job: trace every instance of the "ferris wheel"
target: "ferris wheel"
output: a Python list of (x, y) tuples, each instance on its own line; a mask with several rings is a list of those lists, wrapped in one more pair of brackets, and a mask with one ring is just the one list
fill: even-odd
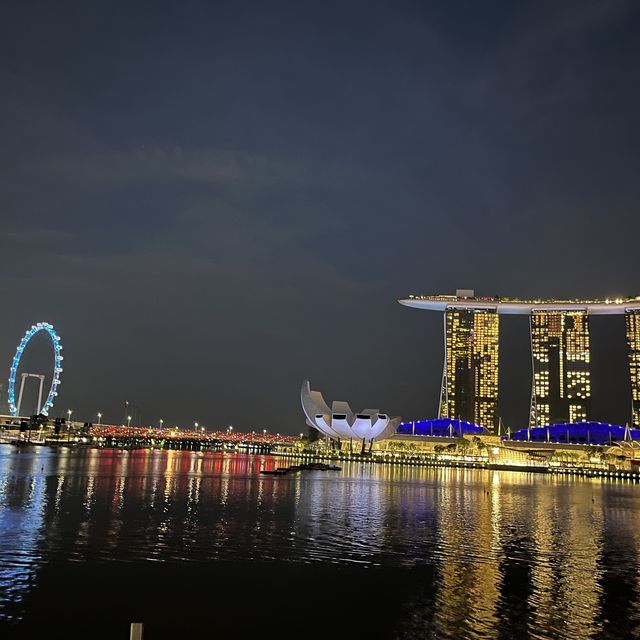
[[(11, 365), (8, 392), (8, 399), (11, 415), (18, 416), (20, 408), (25, 381), (27, 377), (35, 377), (40, 379), (40, 395), (38, 403), (38, 413), (46, 416), (53, 405), (55, 397), (58, 395), (57, 388), (61, 383), (60, 376), (62, 369), (63, 356), (61, 355), (62, 347), (59, 336), (55, 332), (53, 325), (43, 322), (32, 326), (25, 334), (18, 346)], [(33, 336), (42, 331), (46, 332), (51, 339), (53, 348), (53, 373), (51, 386), (45, 402), (41, 405), (42, 387), (44, 379), (44, 375), (23, 373), (20, 388), (18, 401), (16, 404), (15, 393), (15, 383), (17, 371), (25, 348)]]

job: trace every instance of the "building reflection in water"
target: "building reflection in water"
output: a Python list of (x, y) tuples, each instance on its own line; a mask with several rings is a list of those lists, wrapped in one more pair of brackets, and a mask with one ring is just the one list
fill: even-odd
[[(113, 560), (148, 561), (279, 560), (308, 563), (337, 563), (359, 567), (395, 567), (406, 571), (404, 619), (399, 622), (398, 637), (420, 637), (428, 632), (443, 638), (501, 638), (520, 633), (539, 638), (581, 638), (605, 635), (609, 624), (625, 624), (636, 635), (639, 628), (640, 498), (636, 485), (522, 474), (345, 463), (341, 472), (307, 472), (279, 477), (259, 475), (260, 469), (284, 465), (283, 461), (269, 457), (171, 451), (60, 450), (36, 449), (21, 452), (6, 446), (0, 450), (0, 617), (19, 617), (22, 599), (36, 582), (40, 565), (62, 559), (93, 563)], [(624, 611), (631, 611), (623, 622), (613, 622)]]

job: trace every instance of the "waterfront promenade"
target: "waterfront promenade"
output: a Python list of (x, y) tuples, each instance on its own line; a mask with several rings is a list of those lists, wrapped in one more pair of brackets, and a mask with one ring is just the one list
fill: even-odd
[(424, 467), (462, 468), (484, 470), (535, 473), (640, 481), (640, 469), (634, 457), (622, 457), (606, 452), (603, 447), (592, 447), (582, 444), (562, 444), (536, 443), (516, 442), (491, 439), (491, 443), (498, 446), (473, 448), (471, 441), (461, 438), (437, 437), (423, 438), (431, 443), (432, 450), (417, 450), (413, 441), (390, 442), (387, 448), (378, 448), (361, 453), (348, 446), (339, 449), (325, 447), (322, 442), (308, 443), (307, 438), (253, 431), (244, 433), (230, 429), (211, 431), (103, 425), (86, 428), (79, 424), (63, 433), (10, 430), (0, 431), (0, 442), (16, 447), (37, 446), (78, 449), (87, 448), (128, 450), (143, 449), (239, 453), (301, 459), (305, 461), (355, 462)]

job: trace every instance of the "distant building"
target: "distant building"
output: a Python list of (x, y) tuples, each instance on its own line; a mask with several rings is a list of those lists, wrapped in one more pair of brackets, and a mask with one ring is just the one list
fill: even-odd
[(393, 437), (403, 436), (421, 436), (438, 437), (461, 438), (466, 435), (475, 436), (483, 435), (486, 431), (480, 426), (464, 421), (448, 418), (439, 418), (437, 419), (426, 419), (400, 423)]
[(629, 368), (630, 372), (632, 399), (632, 424), (636, 427), (640, 427), (640, 310), (636, 309), (630, 309), (625, 313)]
[(443, 382), (441, 390), (439, 417), (461, 420), (481, 425), (491, 432), (496, 429), (498, 392), (499, 321), (497, 312), (490, 310), (460, 309), (454, 308), (445, 310), (445, 360), (443, 370)]
[(442, 311), (445, 315), (445, 358), (440, 400), (440, 416), (473, 422), (495, 433), (497, 411), (498, 391), (499, 315), (512, 314), (530, 315), (532, 364), (532, 382), (530, 426), (542, 426), (558, 423), (589, 421), (591, 392), (589, 315), (625, 314), (632, 397), (632, 421), (634, 426), (640, 426), (640, 297), (599, 300), (522, 300), (499, 297), (477, 297), (473, 290), (458, 290), (455, 295), (411, 296), (398, 301), (404, 305), (420, 309)]
[(563, 422), (586, 422), (589, 416), (591, 391), (590, 380), (590, 348), (588, 315), (583, 311), (554, 311), (550, 312), (533, 310), (530, 317), (533, 377), (530, 426), (547, 425)]
[(311, 390), (309, 381), (304, 381), (301, 390), (301, 404), (309, 426), (313, 427), (326, 436), (338, 442), (342, 440), (355, 441), (371, 444), (375, 441), (387, 438), (394, 434), (400, 422), (401, 417), (393, 417), (376, 409), (365, 409), (357, 413), (353, 412), (348, 404), (343, 401), (333, 401), (330, 409), (320, 392)]

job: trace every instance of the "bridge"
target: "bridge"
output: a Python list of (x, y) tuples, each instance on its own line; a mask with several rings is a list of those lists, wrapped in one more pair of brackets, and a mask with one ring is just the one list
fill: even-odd
[(135, 448), (149, 447), (192, 450), (211, 449), (237, 449), (255, 452), (267, 452), (277, 445), (291, 445), (299, 441), (298, 437), (271, 433), (266, 430), (246, 432), (234, 431), (231, 427), (224, 430), (207, 431), (202, 429), (158, 428), (145, 426), (101, 425), (91, 425), (77, 421), (65, 421), (58, 430), (49, 420), (39, 429), (30, 428), (31, 419), (27, 417), (0, 416), (0, 442), (20, 444), (36, 444), (52, 446), (81, 446)]

